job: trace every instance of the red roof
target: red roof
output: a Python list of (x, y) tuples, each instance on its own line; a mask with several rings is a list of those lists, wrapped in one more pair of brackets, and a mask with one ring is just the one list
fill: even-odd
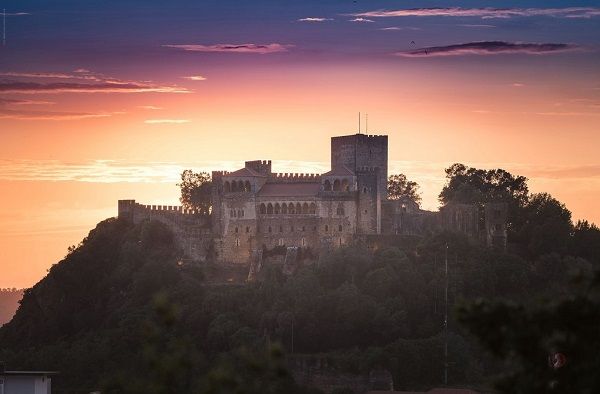
[(305, 182), (301, 183), (267, 183), (259, 190), (258, 196), (263, 197), (301, 197), (316, 196), (320, 190), (320, 183), (312, 183)]

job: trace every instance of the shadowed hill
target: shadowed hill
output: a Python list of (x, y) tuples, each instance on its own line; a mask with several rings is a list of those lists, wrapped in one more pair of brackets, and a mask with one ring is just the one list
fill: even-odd
[[(265, 264), (257, 282), (244, 284), (220, 284), (205, 282), (199, 264), (180, 262), (181, 253), (171, 232), (159, 222), (145, 222), (135, 225), (115, 219), (103, 221), (35, 286), (27, 290), (13, 320), (0, 329), (0, 356), (11, 368), (61, 370), (53, 388), (56, 392), (85, 393), (103, 388), (103, 392), (137, 393), (146, 392), (142, 383), (135, 389), (123, 389), (126, 382), (146, 382), (148, 375), (165, 380), (151, 383), (168, 387), (176, 383), (177, 390), (156, 392), (220, 392), (224, 383), (246, 388), (239, 393), (298, 392), (276, 359), (260, 358), (261, 373), (252, 373), (255, 363), (251, 357), (245, 369), (241, 348), (249, 355), (261, 355), (270, 342), (281, 342), (295, 377), (305, 385), (317, 384), (306, 377), (315, 376), (303, 361), (306, 355), (321, 365), (315, 375), (352, 376), (358, 382), (376, 368), (390, 371), (397, 389), (424, 389), (443, 383), (444, 257), (448, 244), (449, 268), (449, 304), (451, 309), (463, 299), (484, 298), (530, 300), (549, 294), (554, 296), (567, 291), (567, 272), (573, 268), (590, 269), (592, 264), (581, 258), (548, 254), (532, 262), (515, 255), (470, 245), (465, 237), (446, 233), (412, 241), (410, 245), (389, 243), (375, 252), (356, 245), (324, 254), (312, 264), (301, 266), (293, 276), (283, 275), (279, 266)], [(462, 332), (451, 315), (449, 325), (449, 382), (457, 385), (478, 384), (497, 369)], [(280, 376), (272, 391), (263, 388), (274, 376)], [(216, 391), (200, 391), (210, 386), (217, 373)]]

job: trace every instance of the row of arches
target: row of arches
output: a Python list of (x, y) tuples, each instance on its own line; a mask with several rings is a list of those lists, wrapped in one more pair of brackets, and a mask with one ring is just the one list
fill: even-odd
[(250, 192), (251, 190), (251, 185), (249, 181), (248, 180), (244, 181), (240, 180), (237, 181), (235, 180), (230, 181), (225, 181), (223, 185), (224, 185), (224, 191), (227, 192)]
[(231, 209), (230, 212), (230, 217), (237, 217), (241, 218), (244, 217), (244, 210), (242, 209)]
[(350, 189), (350, 185), (348, 179), (342, 179), (341, 181), (337, 179), (333, 181), (333, 183), (328, 179), (326, 179), (323, 184), (324, 191), (349, 191)]
[(259, 208), (259, 213), (264, 215), (265, 214), (269, 215), (276, 214), (316, 214), (317, 205), (314, 202), (309, 204), (305, 202), (302, 204), (298, 202), (297, 204), (291, 203), (276, 203), (274, 204), (270, 203), (266, 204), (262, 203)]

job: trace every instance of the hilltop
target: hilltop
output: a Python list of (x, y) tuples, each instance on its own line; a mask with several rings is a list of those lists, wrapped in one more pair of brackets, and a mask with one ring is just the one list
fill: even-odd
[[(443, 374), (443, 301), (445, 244), (449, 251), (451, 308), (461, 300), (478, 297), (526, 300), (568, 292), (567, 272), (572, 269), (592, 270), (593, 264), (585, 259), (551, 254), (530, 262), (519, 256), (472, 245), (460, 235), (446, 233), (383, 246), (376, 252), (357, 245), (340, 249), (301, 266), (293, 276), (285, 276), (278, 265), (266, 265), (256, 283), (216, 284), (204, 274), (219, 269), (203, 264), (183, 261), (173, 235), (165, 225), (150, 221), (135, 225), (116, 219), (108, 219), (98, 225), (80, 245), (50, 269), (48, 275), (32, 288), (25, 291), (22, 302), (13, 320), (0, 329), (1, 356), (13, 368), (49, 369), (63, 371), (55, 384), (56, 392), (85, 392), (112, 384), (127, 375), (134, 381), (156, 366), (148, 362), (150, 346), (164, 346), (161, 354), (169, 360), (186, 360), (188, 376), (208, 376), (216, 360), (229, 359), (242, 347), (250, 354), (263, 355), (267, 343), (280, 343), (292, 372), (302, 384), (319, 384), (303, 377), (304, 372), (317, 370), (323, 376), (346, 376), (338, 384), (360, 386), (372, 370), (390, 371), (397, 388), (413, 389), (440, 385)], [(495, 369), (451, 318), (450, 325), (451, 384), (479, 384)], [(180, 379), (193, 387), (197, 379)]]

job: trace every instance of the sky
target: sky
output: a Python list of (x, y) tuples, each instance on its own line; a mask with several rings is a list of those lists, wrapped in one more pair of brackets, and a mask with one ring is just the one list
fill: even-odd
[(548, 192), (568, 206), (574, 218), (600, 222), (600, 1), (381, 1), (377, 0), (137, 1), (0, 0), (6, 11), (6, 41), (0, 52), (0, 287), (30, 287), (42, 278), (51, 265), (63, 259), (69, 245), (77, 244), (99, 221), (116, 215), (118, 199), (134, 199), (147, 204), (177, 204), (179, 194), (176, 184), (181, 170), (236, 170), (245, 160), (270, 159), (277, 172), (325, 172), (329, 168), (329, 137), (358, 132), (358, 113), (362, 112), (361, 132), (389, 135), (390, 173), (403, 173), (421, 185), (424, 209), (438, 209), (437, 196), (444, 183), (444, 168), (456, 162), (480, 168), (500, 168), (528, 177), (531, 192)]

